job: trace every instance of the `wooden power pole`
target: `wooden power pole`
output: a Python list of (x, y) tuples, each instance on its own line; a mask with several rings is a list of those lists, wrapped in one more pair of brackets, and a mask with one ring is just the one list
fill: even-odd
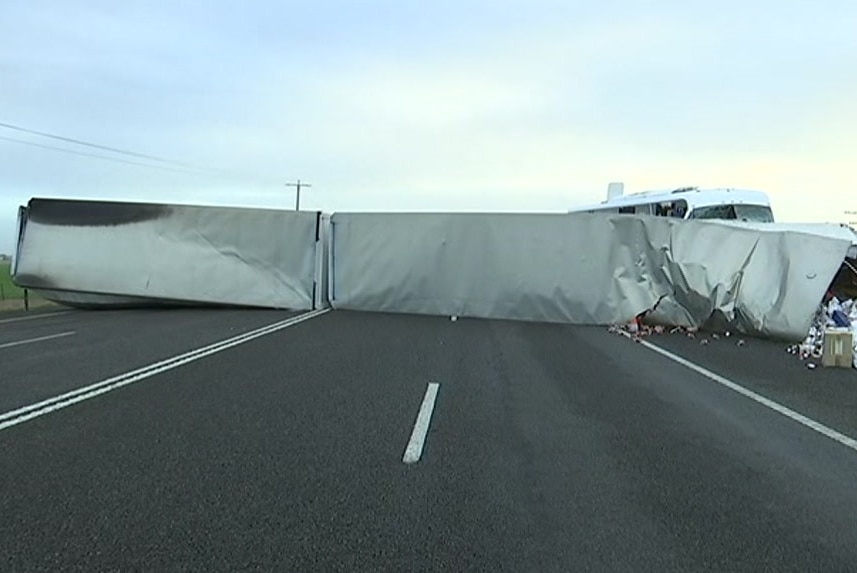
[(299, 179), (294, 183), (286, 183), (287, 187), (296, 187), (296, 193), (295, 210), (298, 211), (300, 210), (300, 195), (302, 187), (311, 187), (312, 185), (308, 183), (304, 183)]

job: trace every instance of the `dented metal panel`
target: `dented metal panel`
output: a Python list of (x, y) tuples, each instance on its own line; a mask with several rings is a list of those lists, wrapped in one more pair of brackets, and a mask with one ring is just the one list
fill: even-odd
[(331, 304), (336, 308), (610, 325), (625, 322), (648, 310), (652, 321), (688, 326), (727, 326), (746, 333), (796, 340), (804, 338), (822, 297), (851, 245), (847, 239), (775, 229), (739, 228), (710, 222), (596, 214), (550, 215), (518, 214), (356, 214), (338, 213), (333, 215)]
[(22, 213), (24, 217), (16, 260), (14, 279), (20, 286), (43, 290), (50, 298), (72, 304), (127, 304), (139, 301), (202, 304), (218, 304), (300, 309), (311, 309), (316, 278), (318, 213), (312, 212), (92, 201), (33, 199)]
[(831, 223), (766, 223), (719, 220), (718, 223), (725, 225), (742, 228), (770, 231), (788, 231), (796, 233), (819, 235), (848, 241), (852, 244), (848, 251), (848, 258), (857, 260), (857, 231), (848, 225)]

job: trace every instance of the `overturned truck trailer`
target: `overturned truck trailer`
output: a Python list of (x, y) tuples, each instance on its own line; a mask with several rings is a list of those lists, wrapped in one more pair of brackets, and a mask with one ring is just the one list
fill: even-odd
[(12, 276), (20, 286), (36, 290), (50, 299), (70, 305), (103, 306), (154, 304), (235, 305), (303, 310), (332, 304), (335, 308), (603, 325), (625, 323), (644, 313), (650, 321), (672, 325), (735, 329), (750, 334), (794, 340), (803, 340), (829, 287), (855, 281), (849, 270), (857, 264), (857, 237), (849, 228), (832, 225), (797, 226), (707, 221), (685, 221), (647, 216), (599, 214), (548, 215), (542, 214), (338, 213), (329, 218), (313, 212), (88, 201), (33, 199), (20, 213), (18, 246)]
[(332, 218), (331, 277), (329, 298), (334, 308), (466, 316), (601, 325), (625, 323), (646, 312), (649, 320), (664, 324), (714, 328), (729, 327), (749, 334), (792, 340), (803, 340), (830, 284), (855, 244), (844, 230), (782, 228), (774, 224), (753, 227), (655, 217), (596, 214), (549, 215), (527, 214), (403, 214), (335, 213)]
[(750, 222), (720, 221), (723, 224), (740, 228), (768, 231), (785, 232), (815, 235), (848, 242), (851, 246), (847, 250), (845, 259), (831, 283), (831, 294), (850, 299), (857, 299), (857, 231), (848, 225), (823, 223), (782, 223), (770, 224)]
[(231, 305), (302, 310), (323, 306), (326, 275), (324, 220), (319, 212), (299, 212), (278, 210), (75, 200), (33, 199), (19, 211), (18, 242), (12, 270), (14, 281), (20, 286), (34, 290), (46, 298), (68, 305), (90, 307), (168, 305)]

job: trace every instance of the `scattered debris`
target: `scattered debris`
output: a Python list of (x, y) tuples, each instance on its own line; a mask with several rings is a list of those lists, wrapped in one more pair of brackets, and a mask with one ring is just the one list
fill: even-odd
[[(699, 327), (684, 327), (678, 326), (670, 328), (662, 325), (649, 326), (642, 323), (638, 315), (634, 320), (624, 325), (613, 325), (608, 328), (608, 332), (618, 334), (631, 335), (632, 338), (637, 339), (659, 335), (668, 335), (684, 334), (687, 338), (695, 340), (700, 333)], [(720, 340), (725, 336), (729, 337), (729, 333), (720, 334), (718, 333), (711, 333), (710, 338), (704, 337), (700, 338), (700, 345), (710, 345), (712, 340)]]
[[(840, 366), (853, 360), (853, 366), (857, 369), (857, 300), (841, 301), (829, 292), (820, 307), (805, 340), (799, 344), (792, 344), (785, 348), (786, 352), (801, 359), (809, 370), (814, 370), (822, 364), (826, 366), (833, 364)], [(635, 316), (634, 320), (625, 325), (614, 325), (609, 328), (609, 332), (627, 335), (637, 342), (644, 338), (656, 335), (684, 335), (689, 339), (694, 340), (698, 338), (700, 346), (708, 346), (721, 340), (733, 338), (733, 333), (729, 331), (708, 333), (703, 337), (698, 327), (669, 327), (660, 325), (652, 326), (644, 324), (643, 319), (651, 310)], [(839, 335), (844, 333), (847, 341), (849, 333), (854, 350), (849, 354), (838, 350), (839, 356), (832, 361), (829, 355), (830, 350), (825, 350), (825, 333)], [(736, 337), (735, 346), (741, 348), (749, 346), (746, 339)]]
[[(853, 300), (841, 301), (829, 292), (824, 301), (820, 306), (807, 336), (801, 344), (788, 346), (786, 350), (790, 354), (798, 356), (805, 361), (811, 359), (819, 360), (824, 357), (825, 349), (825, 334), (851, 333), (852, 347), (850, 361), (846, 353), (845, 360), (857, 368), (857, 301)], [(817, 365), (809, 362), (806, 366), (815, 369)]]

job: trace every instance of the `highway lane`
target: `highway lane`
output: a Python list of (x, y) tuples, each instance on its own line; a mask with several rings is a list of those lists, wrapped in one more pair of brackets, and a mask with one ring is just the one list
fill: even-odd
[[(539, 324), (334, 312), (55, 413), (0, 432), (0, 570), (181, 570), (456, 571), (845, 571), (857, 561), (857, 496), (850, 484), (857, 468), (856, 453), (636, 344), (600, 329)], [(441, 385), (421, 460), (410, 466), (401, 461), (428, 383)]]
[[(165, 309), (161, 310), (106, 310), (94, 312), (72, 311), (28, 317), (18, 317), (0, 325), (0, 413), (140, 367), (283, 319), (296, 314), (283, 311), (223, 309)], [(5, 347), (4, 345), (33, 340), (28, 344)], [(70, 332), (74, 335), (49, 338)]]
[[(822, 368), (820, 359), (804, 361), (786, 352), (788, 343), (735, 336), (725, 337), (721, 332), (716, 340), (710, 334), (702, 333), (691, 339), (681, 334), (650, 337), (648, 341), (662, 348), (687, 358), (722, 375), (741, 381), (744, 386), (851, 436), (857, 437), (857, 369), (835, 368)], [(806, 365), (811, 362), (819, 367), (810, 371)], [(738, 347), (738, 340), (743, 340), (744, 344)]]
[(39, 319), (50, 316), (56, 316), (69, 313), (74, 311), (67, 307), (55, 305), (48, 306), (27, 310), (7, 310), (0, 313), (0, 325), (31, 320)]

